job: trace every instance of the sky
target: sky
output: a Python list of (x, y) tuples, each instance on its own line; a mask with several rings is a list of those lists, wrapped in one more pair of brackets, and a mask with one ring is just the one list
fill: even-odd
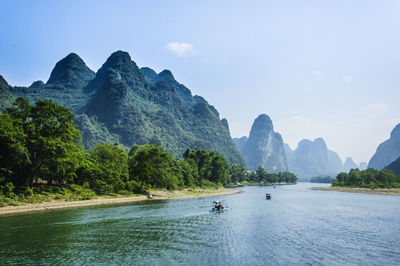
[(329, 149), (336, 151), (343, 160), (349, 155), (357, 163), (364, 161), (368, 162), (379, 144), (390, 136), (390, 132), (400, 120), (400, 63), (400, 1), (337, 0), (333, 1), (288, 1), (284, 0), (266, 1), (173, 1), (89, 1), (39, 1), (0, 0), (1, 11), (0, 22), (0, 73), (11, 85), (28, 86), (35, 80), (47, 81), (54, 64), (71, 52), (77, 53), (93, 71), (97, 71), (111, 53), (117, 50), (127, 51), (139, 66), (148, 66), (159, 72), (165, 69), (171, 70), (177, 80), (191, 89), (193, 94), (201, 95), (217, 108), (221, 116), (228, 119), (232, 137), (248, 136), (253, 121), (261, 113), (269, 114), (273, 122), (274, 128), (294, 150), (301, 139), (323, 137)]

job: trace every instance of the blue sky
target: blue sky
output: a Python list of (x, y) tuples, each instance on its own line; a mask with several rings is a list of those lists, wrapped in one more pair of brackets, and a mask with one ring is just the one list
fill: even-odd
[(400, 1), (281, 1), (39, 1), (10, 1), (0, 0), (1, 11), (0, 22), (0, 72), (11, 85), (29, 85), (35, 80), (47, 80), (55, 63), (72, 51), (79, 54), (95, 72), (112, 52), (118, 50), (128, 51), (139, 66), (148, 66), (158, 71), (169, 68), (178, 80), (191, 89), (193, 93), (204, 96), (229, 122), (232, 136), (237, 137), (248, 134), (253, 121), (261, 112), (271, 116), (276, 131), (280, 132), (287, 143), (294, 149), (301, 139), (323, 137), (329, 148), (338, 152), (343, 160), (349, 155), (357, 162), (368, 161), (380, 143), (389, 137), (390, 131), (400, 120), (400, 49)]

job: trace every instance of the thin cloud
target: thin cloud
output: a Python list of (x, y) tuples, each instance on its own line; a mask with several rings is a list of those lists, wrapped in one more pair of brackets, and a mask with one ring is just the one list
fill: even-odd
[(351, 83), (355, 80), (354, 79), (352, 76), (344, 76), (346, 77), (342, 77), (341, 80), (343, 83), (348, 83), (346, 84)]
[(363, 108), (364, 113), (367, 115), (376, 117), (379, 116), (384, 116), (388, 113), (389, 107), (389, 106), (382, 102), (380, 103), (375, 103), (369, 104)]
[(322, 76), (323, 76), (323, 72), (315, 70), (313, 71), (311, 71), (311, 76), (314, 77), (318, 78)]
[(189, 43), (181, 42), (171, 42), (166, 45), (166, 48), (177, 55), (182, 57), (186, 57), (192, 55), (196, 52), (193, 45)]

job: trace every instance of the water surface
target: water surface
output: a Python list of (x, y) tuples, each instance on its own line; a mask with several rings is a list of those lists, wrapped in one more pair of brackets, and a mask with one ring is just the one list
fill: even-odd
[[(308, 189), (316, 184), (301, 183), (297, 185), (270, 187), (245, 187), (242, 194), (212, 198), (183, 199), (135, 203), (127, 205), (106, 206), (54, 211), (6, 217), (0, 217), (0, 264), (65, 264), (72, 265), (91, 264), (174, 265), (178, 264), (191, 265), (386, 265), (400, 265), (400, 197), (392, 196), (316, 191)], [(213, 199), (224, 199), (232, 210), (222, 213), (210, 213)], [(270, 192), (273, 200), (265, 200), (265, 192)]]

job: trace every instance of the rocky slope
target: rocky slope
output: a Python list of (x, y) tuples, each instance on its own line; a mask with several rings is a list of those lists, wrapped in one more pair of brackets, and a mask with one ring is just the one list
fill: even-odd
[(379, 170), (382, 169), (400, 157), (400, 122), (392, 131), (389, 139), (380, 144), (377, 149), (375, 153), (369, 161), (368, 168), (374, 168)]
[(281, 135), (273, 131), (273, 125), (270, 117), (264, 114), (262, 114), (256, 118), (252, 126), (248, 139), (241, 150), (246, 162), (247, 168), (253, 170), (260, 166), (264, 168), (268, 172), (282, 172), (288, 170), (286, 157), (284, 149), (284, 144)]
[(127, 52), (117, 51), (111, 55), (99, 70), (95, 73), (87, 67), (84, 61), (77, 55), (72, 53), (57, 63), (45, 85), (42, 81), (36, 81), (29, 87), (11, 87), (9, 90), (13, 96), (22, 96), (33, 102), (37, 100), (46, 98), (68, 107), (77, 115), (76, 121), (82, 133), (84, 145), (90, 148), (97, 143), (112, 142), (119, 142), (124, 146), (128, 148), (134, 144), (159, 143), (179, 158), (187, 147), (198, 147), (219, 152), (232, 163), (244, 164), (244, 160), (232, 141), (226, 119), (221, 119), (216, 109), (200, 96), (193, 96), (188, 88), (176, 81), (169, 70), (165, 70), (158, 74), (149, 68), (139, 68)]

